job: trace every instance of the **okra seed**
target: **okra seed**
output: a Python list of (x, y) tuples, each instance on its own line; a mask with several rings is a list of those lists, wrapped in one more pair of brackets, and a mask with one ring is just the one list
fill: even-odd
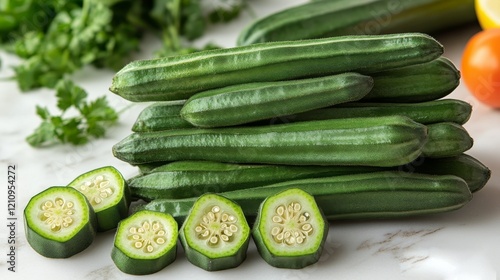
[(238, 228), (236, 225), (232, 224), (229, 226), (229, 230), (234, 233), (235, 232), (237, 232)]
[(234, 223), (236, 222), (236, 218), (232, 215), (223, 211), (217, 204), (209, 209), (201, 219), (200, 223), (194, 229), (200, 239), (207, 241), (207, 245), (211, 246), (218, 245), (220, 240), (224, 242), (229, 242), (231, 241), (230, 237), (238, 231), (238, 227)]
[(91, 180), (83, 182), (79, 188), (87, 197), (93, 206), (103, 203), (105, 199), (110, 197), (114, 193), (114, 189), (110, 182), (106, 177), (102, 175), (98, 175)]
[(208, 219), (213, 221), (214, 219), (215, 221), (215, 216), (213, 212), (209, 212), (208, 215)]
[(281, 217), (277, 216), (273, 216), (272, 218), (273, 222), (277, 223), (281, 223), (283, 220)]
[(218, 237), (217, 236), (213, 236), (209, 239), (210, 241), (210, 243), (215, 244), (218, 242)]
[(146, 251), (150, 253), (153, 252), (154, 248), (152, 245), (151, 245), (149, 245), (145, 248), (148, 250)]
[(301, 212), (302, 208), (301, 203), (293, 202), (287, 205), (279, 205), (276, 209), (276, 214), (271, 219), (276, 224), (271, 230), (271, 234), (276, 242), (292, 246), (296, 244), (300, 244), (304, 243), (307, 236), (311, 234), (313, 229), (311, 223), (306, 223), (310, 216), (308, 212)]
[(277, 233), (276, 238), (277, 240), (282, 241), (284, 238), (284, 234), (282, 232), (278, 234)]
[(162, 224), (157, 221), (150, 222), (145, 220), (140, 226), (134, 226), (130, 227), (128, 231), (130, 234), (128, 237), (128, 239), (133, 241), (132, 246), (137, 249), (141, 249), (145, 253), (150, 253), (154, 252), (156, 247), (165, 243), (166, 243), (166, 237), (165, 239), (166, 232), (164, 229)]
[(152, 228), (155, 232), (156, 231), (160, 229), (160, 224), (156, 222), (152, 224)]
[(283, 206), (279, 206), (276, 210), (276, 213), (281, 216), (284, 214), (284, 210), (285, 210)]
[(40, 220), (44, 222), (48, 226), (51, 231), (56, 232), (60, 231), (62, 228), (66, 228), (72, 225), (74, 221), (72, 216), (75, 212), (73, 209), (74, 205), (71, 201), (66, 202), (61, 198), (58, 197), (53, 200), (55, 201), (48, 200), (42, 203), (40, 207), (42, 211), (39, 216)]
[(296, 204), (293, 204), (294, 211), (297, 212), (301, 210), (301, 205), (298, 203), (294, 203)]
[(278, 227), (273, 227), (271, 231), (271, 233), (274, 237), (275, 236), (282, 230)]
[(163, 238), (160, 237), (156, 239), (156, 243), (162, 245), (160, 244), (164, 244), (166, 240)]

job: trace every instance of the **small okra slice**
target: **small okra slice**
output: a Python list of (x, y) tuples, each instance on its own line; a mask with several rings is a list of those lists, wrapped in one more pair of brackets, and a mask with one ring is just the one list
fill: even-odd
[(37, 194), (30, 199), (24, 210), (25, 235), (28, 242), (34, 250), (45, 257), (54, 258), (67, 258), (76, 254), (87, 248), (93, 241), (96, 234), (97, 221), (96, 216), (90, 204), (84, 195), (74, 189), (65, 187), (53, 186)]
[(105, 166), (85, 173), (79, 176), (71, 182), (68, 186), (73, 187), (85, 195), (94, 209), (97, 216), (98, 226), (97, 231), (105, 231), (116, 228), (119, 221), (128, 216), (128, 210), (130, 202), (130, 196), (128, 188), (122, 175), (118, 170), (110, 166)]
[(180, 230), (179, 237), (187, 258), (190, 262), (199, 267), (208, 271), (214, 271), (227, 269), (237, 267), (246, 259), (246, 255), (250, 238), (250, 228), (240, 206), (231, 200), (216, 194), (204, 194), (196, 200)]
[(272, 266), (282, 268), (291, 268), (295, 269), (302, 268), (317, 262), (319, 260), (328, 232), (329, 226), (321, 210), (317, 205), (313, 196), (303, 190), (296, 188), (292, 188), (268, 197), (261, 203), (258, 213), (257, 218), (252, 230), (252, 235), (259, 253), (266, 262)]
[(111, 253), (111, 257), (116, 266), (124, 273), (135, 275), (143, 275), (155, 273), (161, 270), (170, 264), (175, 260), (177, 255), (178, 225), (174, 218), (169, 214), (160, 212), (145, 210), (141, 210), (133, 214), (119, 223), (116, 233), (115, 232), (114, 246)]

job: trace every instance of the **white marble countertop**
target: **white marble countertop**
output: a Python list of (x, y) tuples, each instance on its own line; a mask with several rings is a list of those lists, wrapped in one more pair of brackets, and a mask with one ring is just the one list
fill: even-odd
[[(273, 268), (262, 261), (251, 241), (247, 260), (238, 268), (217, 272), (207, 272), (194, 266), (187, 261), (181, 247), (176, 261), (165, 269), (143, 279), (255, 279), (263, 276), (267, 279), (378, 279), (382, 280), (399, 279), (415, 279), (492, 280), (500, 278), (500, 162), (498, 143), (500, 136), (500, 113), (479, 103), (469, 94), (463, 84), (448, 97), (469, 101), (474, 107), (472, 118), (465, 126), (475, 141), (474, 147), (468, 152), (488, 166), (492, 171), (491, 181), (464, 207), (453, 212), (401, 220), (338, 222), (332, 223), (323, 255), (318, 263), (302, 270), (290, 270)], [(54, 92), (49, 90), (41, 90), (30, 93), (20, 93), (15, 83), (2, 81), (0, 97), (0, 157), (3, 188), (0, 193), (0, 279), (89, 279), (131, 279), (136, 277), (121, 273), (114, 265), (110, 257), (114, 231), (98, 234), (93, 244), (83, 252), (68, 259), (48, 259), (37, 254), (26, 242), (22, 220), (22, 211), (31, 196), (50, 186), (65, 185), (78, 175), (95, 168), (112, 164), (128, 177), (136, 174), (136, 169), (114, 158), (111, 152), (111, 146), (129, 134), (131, 125), (145, 104), (135, 105), (122, 114), (118, 125), (110, 128), (106, 137), (80, 147), (62, 146), (40, 149), (31, 148), (23, 139), (40, 123), (34, 109), (37, 104), (55, 109)], [(74, 80), (86, 89), (92, 98), (106, 94), (114, 108), (124, 108), (131, 103), (107, 92), (113, 72), (93, 69), (89, 67), (75, 74)], [(7, 208), (7, 168), (9, 164), (16, 164), (17, 203), (16, 208), (16, 272), (8, 271), (9, 235)], [(479, 28), (474, 25), (463, 29), (438, 35), (437, 39), (445, 46), (445, 54), (459, 67), (462, 52), (466, 42)], [(213, 41), (228, 47), (233, 46), (238, 30), (252, 19), (245, 14), (234, 24), (213, 27), (202, 42)], [(252, 0), (252, 5), (257, 15), (264, 15), (285, 7), (306, 1)], [(2, 77), (8, 76), (12, 73), (8, 66), (15, 64), (17, 59), (4, 53), (0, 53), (4, 65), (0, 72)], [(153, 50), (158, 46), (155, 42), (145, 44), (145, 50)]]

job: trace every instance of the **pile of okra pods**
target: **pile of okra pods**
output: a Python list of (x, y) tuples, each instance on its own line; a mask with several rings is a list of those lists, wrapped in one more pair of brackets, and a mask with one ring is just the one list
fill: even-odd
[[(118, 170), (109, 166), (90, 171), (77, 177), (68, 187), (52, 187), (32, 198), (25, 210), (28, 241), (36, 251), (47, 257), (62, 258), (71, 256), (89, 247), (97, 231), (116, 230), (111, 256), (117, 267), (125, 273), (143, 275), (159, 271), (176, 260), (178, 239), (190, 263), (209, 271), (235, 268), (245, 260), (249, 241), (253, 239), (262, 258), (272, 266), (284, 268), (301, 268), (319, 261), (331, 221), (342, 219), (384, 219), (436, 213), (458, 209), (471, 200), (473, 193), (480, 190), (490, 178), (490, 170), (476, 159), (466, 154), (474, 142), (462, 125), (470, 118), (471, 105), (463, 101), (444, 98), (459, 85), (460, 74), (451, 61), (443, 56), (443, 46), (432, 37), (419, 33), (398, 33), (378, 36), (353, 35), (295, 41), (267, 42), (156, 59), (131, 62), (114, 76), (110, 90), (132, 102), (153, 102), (141, 112), (132, 128), (133, 133), (112, 147), (114, 156), (139, 168), (141, 173), (125, 180)], [(129, 205), (135, 200), (146, 202), (132, 210)]]

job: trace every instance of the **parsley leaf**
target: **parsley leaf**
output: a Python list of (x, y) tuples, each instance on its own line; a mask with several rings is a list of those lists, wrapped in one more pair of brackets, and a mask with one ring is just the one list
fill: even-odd
[[(70, 143), (74, 145), (81, 145), (87, 143), (92, 137), (97, 138), (103, 137), (108, 126), (114, 124), (118, 118), (118, 114), (114, 109), (110, 107), (105, 97), (100, 97), (93, 101), (86, 101), (87, 93), (82, 89), (69, 80), (65, 79), (59, 82), (56, 87), (57, 95), (57, 103), (60, 113), (56, 115), (52, 115), (47, 108), (38, 106), (36, 108), (37, 115), (42, 119), (42, 123), (37, 127), (33, 133), (26, 138), (27, 142), (34, 147), (38, 147), (58, 143)], [(65, 113), (71, 108), (75, 109), (78, 115), (71, 117), (65, 117)]]

